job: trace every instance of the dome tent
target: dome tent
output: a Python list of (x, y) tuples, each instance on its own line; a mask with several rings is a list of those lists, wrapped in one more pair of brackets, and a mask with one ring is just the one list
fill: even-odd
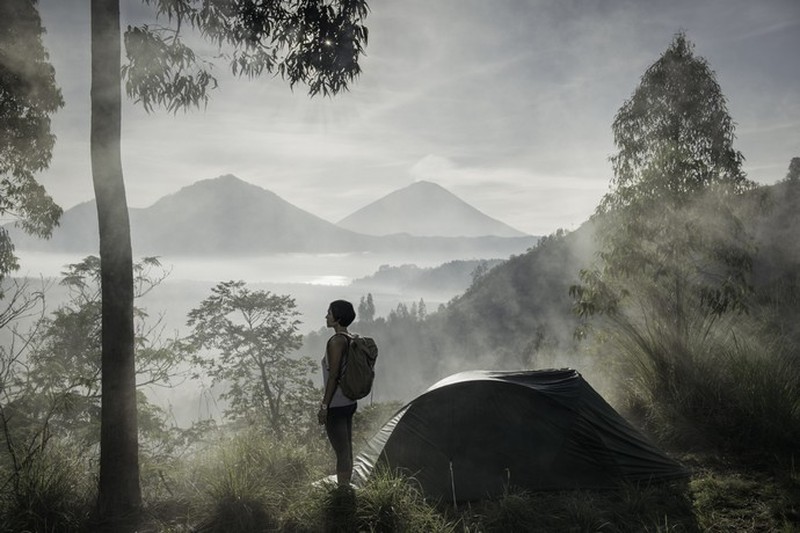
[(621, 482), (646, 482), (687, 477), (688, 471), (668, 457), (620, 416), (574, 369), (517, 372), (473, 371), (458, 373), (442, 380), (404, 406), (380, 429), (354, 461), (354, 481), (362, 484), (378, 465), (400, 470), (414, 477), (427, 497), (444, 501), (468, 501), (501, 495), (509, 485), (531, 490), (601, 489), (616, 487)]

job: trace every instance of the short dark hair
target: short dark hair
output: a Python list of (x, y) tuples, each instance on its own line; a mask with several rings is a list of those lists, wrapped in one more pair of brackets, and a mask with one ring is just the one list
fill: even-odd
[(347, 327), (356, 319), (356, 314), (353, 306), (349, 301), (343, 300), (336, 300), (331, 302), (329, 306), (332, 316), (341, 326)]

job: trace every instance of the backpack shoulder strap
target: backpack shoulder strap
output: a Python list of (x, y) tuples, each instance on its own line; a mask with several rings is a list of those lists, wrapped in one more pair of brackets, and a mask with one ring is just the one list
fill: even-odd
[(353, 338), (353, 334), (342, 332), (336, 332), (330, 339), (338, 335), (343, 336), (346, 340), (346, 346), (343, 351), (342, 356), (340, 361), (339, 376), (340, 380), (343, 372), (346, 368), (347, 363), (348, 351)]
[(327, 347), (334, 338), (338, 336), (343, 336), (346, 340), (347, 346), (343, 354), (342, 361), (346, 356), (346, 349), (349, 348), (350, 341), (352, 340), (350, 336), (346, 333), (340, 332), (336, 332), (329, 338), (326, 344), (325, 359), (329, 367), (329, 359)]

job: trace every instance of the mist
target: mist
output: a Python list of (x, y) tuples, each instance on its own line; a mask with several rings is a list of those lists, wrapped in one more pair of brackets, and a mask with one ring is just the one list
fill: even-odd
[[(303, 58), (331, 58), (335, 76), (316, 99), (291, 88), (326, 77), (322, 70), (292, 70), (277, 53), (277, 76), (252, 80), (221, 63), (232, 57), (190, 30), (164, 30), (174, 44), (184, 37), (220, 81), (220, 92), (184, 97), (201, 108), (187, 113), (150, 113), (147, 97), (129, 84), (122, 114), (104, 123), (86, 106), (121, 87), (89, 92), (89, 12), (68, 2), (40, 0), (44, 40), (64, 96), (64, 111), (41, 123), (58, 138), (51, 161), (49, 147), (0, 125), (0, 175), (7, 169), (4, 146), (20, 145), (41, 156), (24, 187), (3, 178), (0, 210), (0, 473), (5, 477), (0, 516), (49, 521), (51, 508), (82, 525), (95, 492), (98, 451), (124, 434), (127, 457), (99, 476), (101, 497), (121, 493), (102, 483), (126, 477), (134, 508), (144, 499), (169, 518), (169, 531), (228, 525), (225, 517), (244, 517), (260, 528), (317, 531), (342, 517), (343, 530), (530, 530), (532, 523), (553, 531), (609, 525), (620, 530), (734, 528), (745, 521), (728, 503), (748, 500), (747, 520), (772, 531), (797, 526), (796, 510), (800, 323), (798, 148), (800, 114), (795, 92), (800, 10), (794, 0), (673, 2), (655, 5), (616, 0), (599, 5), (543, 0), (496, 5), (457, 1), (386, 3), (350, 12), (355, 24), (334, 40), (319, 20), (351, 3), (322, 2), (326, 10), (302, 9), (311, 36), (300, 41), (314, 51)], [(590, 462), (602, 437), (590, 431), (567, 446), (545, 427), (530, 435), (555, 445), (531, 458), (524, 442), (519, 448), (520, 466), (494, 465), (496, 501), (474, 486), (469, 504), (459, 507), (454, 479), (479, 468), (454, 469), (460, 455), (491, 453), (482, 435), (450, 433), (445, 438), (465, 444), (437, 463), (452, 489), (453, 509), (444, 512), (414, 484), (378, 476), (353, 492), (345, 475), (335, 490), (320, 480), (347, 463), (340, 452), (335, 467), (325, 433), (331, 420), (320, 364), (333, 331), (325, 323), (330, 301), (350, 300), (358, 312), (348, 331), (373, 338), (379, 347), (375, 382), (353, 417), (355, 453), (395, 413), (444, 378), (468, 370), (519, 371), (530, 377), (545, 369), (574, 369), (613, 407), (608, 414), (642, 433), (640, 443), (668, 451), (681, 482), (667, 487), (624, 487), (609, 498), (582, 490), (549, 496), (514, 485), (519, 470), (538, 468), (545, 455), (566, 456), (574, 443)], [(499, 408), (515, 423), (539, 422), (548, 401), (518, 410), (489, 393), (480, 399), (452, 396), (444, 407), (479, 412), (484, 420)], [(99, 168), (90, 168), (100, 139), (112, 140), (117, 226), (103, 215)], [(13, 38), (0, 51), (1, 64), (30, 79), (39, 76)], [(123, 1), (121, 25), (152, 23), (155, 4)], [(134, 313), (127, 289), (104, 291), (127, 275), (129, 243), (134, 251)], [(369, 55), (351, 45), (349, 59), (334, 52), (356, 35), (367, 44), (361, 23), (369, 13)], [(667, 59), (695, 70), (665, 69), (680, 82), (676, 93), (652, 65)], [(126, 406), (123, 431), (111, 431), (100, 398), (107, 406)], [(97, 259), (98, 237), (124, 228), (126, 201), (132, 234), (104, 241), (104, 260)], [(108, 385), (106, 369), (124, 370), (127, 395)], [(239, 19), (230, 38), (249, 47), (262, 27), (239, 33)], [(0, 75), (0, 89), (36, 94), (37, 84), (16, 86)], [(676, 141), (661, 125), (689, 126)], [(556, 417), (570, 433), (589, 427)], [(44, 191), (66, 209), (47, 240), (59, 211)], [(277, 25), (291, 38), (304, 33)], [(122, 127), (103, 136), (100, 125)]]

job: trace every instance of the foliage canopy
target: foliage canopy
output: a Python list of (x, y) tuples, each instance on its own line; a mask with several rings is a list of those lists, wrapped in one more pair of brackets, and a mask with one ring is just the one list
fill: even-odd
[(646, 71), (632, 97), (623, 104), (613, 123), (614, 138), (619, 150), (611, 159), (614, 171), (611, 187), (597, 210), (598, 234), (601, 245), (598, 268), (582, 272), (582, 284), (571, 288), (579, 314), (586, 316), (599, 312), (617, 313), (620, 302), (634, 295), (649, 302), (640, 306), (648, 312), (653, 312), (684, 330), (687, 306), (695, 305), (695, 299), (713, 315), (746, 308), (752, 249), (749, 238), (735, 212), (735, 197), (753, 187), (741, 168), (743, 157), (733, 147), (734, 125), (727, 112), (725, 100), (714, 74), (704, 59), (694, 56), (692, 44), (680, 32), (663, 55)]
[[(50, 115), (64, 105), (61, 93), (55, 82), (55, 73), (41, 39), (44, 30), (34, 1), (26, 0), (4, 0), (0, 5), (0, 125), (0, 217), (13, 216), (26, 232), (43, 237), (50, 235), (62, 212), (35, 177), (36, 173), (46, 168), (50, 164), (55, 137), (50, 128)], [(0, 227), (0, 277), (17, 267), (17, 260), (13, 253), (13, 246), (5, 230)]]
[(211, 63), (198, 57), (192, 48), (185, 43), (182, 33), (187, 26), (197, 31), (206, 40), (215, 44), (234, 75), (252, 77), (275, 72), (288, 81), (291, 87), (299, 83), (308, 85), (310, 95), (332, 95), (347, 89), (347, 84), (360, 74), (359, 57), (363, 55), (369, 32), (363, 23), (369, 11), (365, 0), (304, 0), (299, 2), (277, 1), (254, 2), (240, 1), (144, 0), (156, 8), (157, 16), (167, 18), (175, 27), (166, 28), (155, 26), (128, 27), (124, 37), (128, 64), (123, 67), (127, 94), (141, 103), (148, 112), (157, 104), (173, 112), (208, 102), (208, 91), (218, 85), (211, 71)]
[(713, 72), (705, 59), (694, 55), (694, 45), (680, 32), (661, 57), (647, 69), (630, 99), (625, 102), (616, 115), (612, 127), (615, 143), (619, 150), (611, 159), (614, 175), (611, 184), (612, 191), (604, 197), (600, 207), (601, 212), (649, 201), (667, 202), (671, 207), (679, 207), (699, 193), (715, 186), (720, 186), (733, 195), (751, 187), (741, 168), (744, 156), (732, 146), (734, 138), (734, 124), (727, 111), (726, 100)]

